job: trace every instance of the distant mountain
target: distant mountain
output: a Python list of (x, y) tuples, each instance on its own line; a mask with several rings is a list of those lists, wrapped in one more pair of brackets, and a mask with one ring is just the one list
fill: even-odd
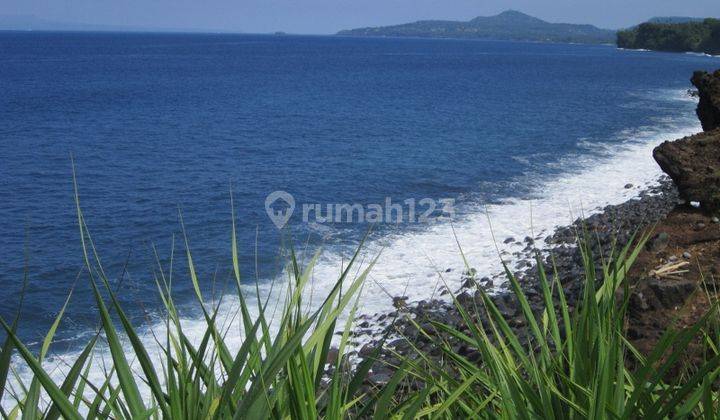
[(615, 31), (600, 29), (591, 25), (566, 24), (562, 23), (550, 23), (517, 11), (510, 10), (491, 17), (478, 17), (467, 22), (434, 20), (429, 20), (392, 26), (363, 28), (339, 31), (338, 35), (347, 36), (370, 37), (409, 37), (486, 39), (549, 42), (604, 43), (615, 43)]
[(617, 32), (617, 44), (620, 48), (653, 50), (675, 52), (693, 52), (713, 54), (720, 54), (720, 20), (710, 18), (706, 19), (698, 19), (677, 23), (668, 23), (648, 22), (632, 28)]

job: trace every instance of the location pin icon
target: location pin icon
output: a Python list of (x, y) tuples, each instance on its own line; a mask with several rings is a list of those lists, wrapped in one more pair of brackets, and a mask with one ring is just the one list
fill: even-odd
[(293, 213), (295, 208), (295, 201), (292, 195), (284, 191), (275, 191), (268, 195), (265, 201), (265, 209), (270, 219), (277, 228), (281, 229), (286, 225)]

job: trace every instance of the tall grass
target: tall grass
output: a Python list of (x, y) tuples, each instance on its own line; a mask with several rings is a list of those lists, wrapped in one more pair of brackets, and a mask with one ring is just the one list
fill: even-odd
[[(463, 321), (462, 332), (442, 322), (432, 322), (432, 331), (423, 330), (417, 320), (414, 326), (431, 339), (444, 356), (439, 360), (418, 350), (419, 358), (402, 357), (410, 377), (424, 385), (425, 405), (420, 414), (433, 418), (574, 419), (697, 418), (716, 419), (720, 410), (720, 394), (717, 389), (720, 372), (720, 354), (717, 349), (716, 305), (711, 306), (698, 324), (684, 330), (666, 332), (648, 357), (640, 354), (626, 338), (626, 316), (630, 293), (626, 275), (648, 238), (643, 236), (634, 247), (629, 244), (602, 264), (603, 279), (597, 279), (595, 263), (587, 241), (579, 243), (583, 259), (585, 288), (575, 310), (571, 310), (556, 272), (549, 278), (538, 255), (539, 278), (545, 310), (539, 313), (533, 310), (517, 279), (506, 267), (506, 273), (531, 337), (524, 342), (510, 326), (488, 295), (480, 290), (479, 303), (467, 308), (454, 299), (455, 307)], [(684, 358), (691, 343), (700, 341), (705, 344), (706, 359), (700, 366), (687, 366)], [(474, 363), (457, 352), (457, 342), (481, 354), (481, 363)], [(484, 312), (490, 326), (485, 329), (473, 314)], [(672, 376), (679, 366), (684, 368), (685, 375)], [(443, 339), (440, 331), (453, 340)]]
[[(268, 315), (269, 299), (262, 300), (257, 291), (258, 308), (252, 315), (242, 288), (235, 231), (234, 210), (231, 247), (233, 271), (244, 337), (240, 348), (232, 352), (227, 343), (228, 329), (223, 329), (217, 319), (221, 302), (211, 305), (206, 302), (193, 261), (188, 239), (184, 236), (188, 274), (205, 326), (201, 341), (193, 343), (184, 329), (179, 310), (173, 299), (171, 269), (165, 271), (159, 261), (155, 282), (164, 307), (165, 334), (153, 343), (144, 342), (112, 289), (85, 221), (76, 189), (77, 216), (87, 278), (91, 287), (101, 322), (101, 332), (90, 340), (67, 372), (61, 383), (54, 382), (43, 363), (70, 298), (66, 302), (46, 336), (38, 354), (33, 354), (16, 335), (17, 321), (11, 325), (0, 319), (7, 336), (0, 358), (0, 389), (7, 394), (4, 401), (15, 401), (14, 406), (2, 408), (3, 418), (51, 419), (110, 418), (127, 419), (160, 418), (208, 419), (215, 418), (291, 418), (306, 419), (347, 417), (350, 411), (360, 411), (373, 402), (373, 396), (364, 396), (359, 392), (370, 363), (362, 364), (352, 372), (343, 363), (359, 292), (372, 264), (358, 275), (354, 275), (358, 252), (347, 264), (320, 306), (309, 313), (303, 302), (317, 256), (303, 267), (293, 252), (289, 261), (287, 289), (283, 295), (282, 314), (271, 321)], [(33, 373), (30, 385), (17, 378), (20, 390), (8, 390), (8, 372), (15, 372), (11, 364), (13, 350), (17, 352)], [(92, 357), (99, 342), (105, 342), (113, 363), (109, 368)], [(89, 376), (90, 369), (104, 369), (104, 380), (94, 383)], [(334, 355), (330, 356), (334, 333), (339, 329), (343, 332)], [(343, 325), (338, 325), (339, 316), (347, 310), (351, 315)], [(328, 369), (327, 361), (333, 359), (334, 369)], [(159, 347), (159, 357), (151, 357)], [(41, 395), (49, 400), (43, 405)]]
[[(476, 305), (467, 308), (452, 298), (464, 325), (460, 330), (447, 323), (432, 321), (432, 331), (422, 330), (420, 318), (411, 322), (441, 351), (442, 357), (432, 357), (416, 347), (412, 353), (397, 355), (402, 362), (383, 389), (368, 387), (365, 379), (381, 349), (351, 369), (345, 358), (362, 287), (373, 263), (354, 276), (359, 252), (347, 264), (320, 306), (309, 312), (304, 301), (317, 255), (303, 266), (291, 251), (281, 313), (271, 321), (268, 309), (271, 301), (256, 292), (257, 310), (251, 311), (242, 288), (233, 214), (230, 249), (243, 339), (238, 349), (229, 349), (228, 328), (218, 321), (220, 303), (209, 304), (202, 292), (187, 236), (183, 234), (188, 271), (186, 280), (191, 284), (205, 327), (200, 341), (191, 341), (172, 296), (173, 270), (164, 270), (157, 257), (156, 287), (163, 304), (165, 329), (151, 344), (143, 340), (113, 291), (87, 226), (76, 191), (77, 216), (87, 279), (92, 289), (102, 327), (88, 342), (60, 381), (52, 377), (44, 362), (71, 297), (59, 312), (36, 355), (16, 335), (18, 320), (0, 323), (8, 334), (0, 355), (0, 396), (6, 401), (0, 413), (4, 418), (49, 419), (114, 418), (233, 419), (449, 418), (593, 418), (717, 418), (720, 396), (716, 388), (720, 367), (714, 305), (694, 328), (666, 332), (651, 355), (643, 356), (632, 347), (625, 335), (629, 291), (626, 275), (648, 237), (644, 237), (609, 256), (602, 266), (602, 278), (597, 278), (594, 260), (588, 247), (582, 244), (585, 290), (572, 310), (555, 273), (548, 277), (538, 256), (539, 276), (545, 311), (534, 312), (517, 279), (505, 268), (531, 338), (522, 340), (483, 290)], [(669, 376), (694, 340), (704, 342), (707, 352), (705, 363), (686, 369), (684, 375)], [(5, 388), (16, 370), (11, 361), (15, 351), (33, 374), (29, 384), (17, 379), (18, 387)], [(471, 361), (456, 351), (458, 343), (481, 354), (480, 362)], [(113, 363), (107, 365), (95, 357), (99, 342), (108, 349)], [(102, 380), (92, 380), (90, 370), (102, 369)], [(488, 321), (485, 327), (476, 315), (483, 312)], [(341, 314), (350, 314), (341, 324)]]

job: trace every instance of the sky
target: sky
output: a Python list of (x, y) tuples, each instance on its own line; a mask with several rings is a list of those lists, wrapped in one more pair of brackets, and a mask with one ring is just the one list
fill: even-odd
[(551, 22), (588, 23), (604, 28), (615, 29), (631, 26), (655, 16), (671, 16), (720, 17), (720, 1), (715, 0), (436, 0), (1, 0), (0, 5), (0, 16), (32, 15), (40, 19), (70, 23), (166, 29), (204, 30), (261, 33), (280, 31), (302, 34), (327, 34), (356, 27), (389, 25), (427, 19), (468, 20), (477, 16), (489, 16), (508, 9), (518, 10)]

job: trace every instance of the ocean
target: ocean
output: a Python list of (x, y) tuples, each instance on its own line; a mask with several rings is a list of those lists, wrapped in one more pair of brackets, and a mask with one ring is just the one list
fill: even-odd
[[(201, 326), (184, 256), (180, 212), (206, 297), (216, 299), (234, 290), (231, 280), (231, 191), (235, 212), (243, 283), (251, 293), (257, 280), (264, 294), (283, 279), (283, 258), (291, 242), (305, 259), (317, 250), (323, 250), (312, 279), (316, 299), (333, 281), (367, 231), (366, 256), (379, 256), (362, 296), (361, 311), (369, 314), (390, 309), (393, 295), (418, 300), (435, 296), (444, 282), (457, 286), (463, 267), (462, 253), (482, 276), (500, 270), (499, 252), (521, 250), (525, 236), (539, 239), (581, 215), (631, 198), (661, 175), (650, 154), (655, 145), (700, 131), (688, 80), (694, 70), (720, 67), (718, 57), (620, 50), (610, 46), (452, 40), (372, 39), (313, 36), (0, 32), (0, 315), (8, 321), (16, 315), (26, 272), (28, 281), (18, 329), (22, 340), (37, 346), (72, 288), (74, 293), (52, 354), (58, 360), (72, 356), (100, 322), (85, 274), (73, 192), (73, 162), (85, 218), (107, 272), (125, 307), (148, 335), (159, 318), (153, 246), (166, 270), (173, 256), (173, 291), (188, 324)], [(364, 209), (387, 202), (436, 208), (428, 220), (371, 221), (304, 217), (306, 205), (353, 205)], [(266, 212), (266, 198), (277, 190), (292, 195), (296, 207), (283, 231), (278, 229)], [(452, 202), (452, 215), (433, 203)]]

